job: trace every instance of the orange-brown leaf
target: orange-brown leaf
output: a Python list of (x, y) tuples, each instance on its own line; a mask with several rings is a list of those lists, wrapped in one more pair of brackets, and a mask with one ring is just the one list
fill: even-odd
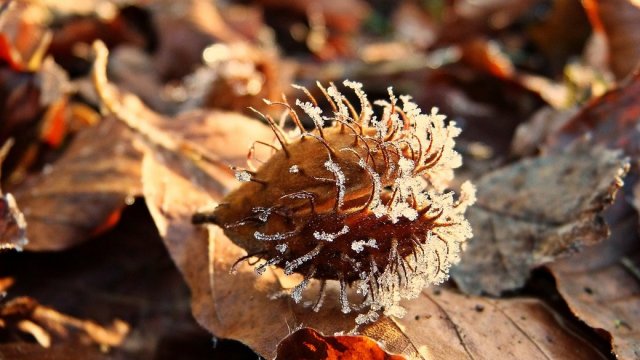
[(135, 146), (132, 132), (112, 117), (105, 117), (97, 126), (89, 128), (79, 133), (62, 157), (53, 164), (46, 166), (41, 173), (23, 183), (15, 192), (17, 201), (23, 209), (28, 225), (29, 250), (61, 250), (86, 240), (116, 210), (125, 206), (127, 201), (140, 193), (140, 162), (142, 158), (142, 151)]
[(561, 127), (559, 131), (553, 134), (547, 141), (546, 147), (549, 151), (558, 152), (572, 142), (590, 132), (593, 143), (604, 144), (611, 148), (623, 148), (627, 154), (632, 156), (637, 154), (640, 141), (640, 131), (636, 126), (640, 118), (640, 72), (638, 72), (623, 82), (616, 88), (611, 90), (599, 97), (593, 99)]
[(365, 336), (325, 336), (310, 328), (304, 328), (296, 331), (287, 337), (279, 344), (276, 359), (282, 360), (291, 359), (326, 360), (351, 359), (394, 360), (402, 360), (406, 358), (402, 356), (389, 354), (380, 348), (379, 344)]
[(608, 45), (610, 67), (618, 79), (622, 79), (638, 67), (640, 60), (640, 6), (637, 1), (631, 0), (606, 0), (602, 1), (590, 0), (583, 1), (583, 4), (590, 21), (596, 32), (605, 35)]

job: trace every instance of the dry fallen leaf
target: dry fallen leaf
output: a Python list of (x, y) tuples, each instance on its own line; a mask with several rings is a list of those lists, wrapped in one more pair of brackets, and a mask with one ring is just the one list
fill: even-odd
[[(96, 344), (87, 344), (110, 359), (206, 359), (229, 358), (224, 353), (232, 355), (252, 352), (238, 344), (222, 340), (213, 343), (211, 335), (197, 324), (191, 315), (189, 291), (181, 275), (175, 267), (142, 200), (123, 210), (122, 219), (113, 229), (91, 240), (62, 252), (0, 252), (0, 274), (10, 274), (16, 279), (9, 296), (29, 296), (52, 308), (80, 319), (90, 319), (101, 325), (111, 325), (116, 318), (121, 319), (129, 324), (131, 330), (121, 345), (100, 351)], [(0, 340), (20, 349), (34, 340), (28, 335), (21, 335), (16, 339), (1, 333)], [(83, 347), (79, 343), (62, 340), (53, 340), (50, 350), (54, 353), (59, 346)], [(6, 289), (8, 278), (0, 278), (0, 292)], [(64, 359), (84, 359), (83, 355)], [(32, 358), (39, 359), (37, 352)]]
[(604, 357), (584, 340), (578, 337), (558, 314), (541, 301), (533, 298), (493, 299), (482, 297), (464, 295), (452, 290), (442, 289), (424, 290), (421, 297), (405, 304), (409, 312), (403, 319), (392, 319), (419, 351), (423, 359), (497, 359), (501, 358), (522, 359), (595, 359)]
[(453, 43), (466, 40), (475, 35), (482, 33), (487, 33), (505, 28), (514, 22), (521, 16), (532, 9), (540, 0), (512, 1), (514, 0), (500, 0), (481, 2), (470, 0), (455, 1), (457, 2), (446, 3), (443, 13), (443, 21), (440, 29), (439, 38), (439, 42), (446, 43)]
[(110, 357), (91, 347), (78, 345), (70, 345), (54, 346), (50, 348), (44, 348), (40, 345), (28, 343), (7, 343), (5, 344), (0, 344), (0, 358), (18, 360), (31, 360), (35, 359), (44, 360), (64, 360), (73, 359), (96, 360), (105, 360), (110, 359)]
[[(550, 64), (555, 75), (561, 73), (564, 66), (572, 57), (581, 52), (590, 33), (591, 29), (584, 9), (581, 2), (570, 0), (557, 0), (550, 4), (546, 10), (541, 21), (532, 23), (526, 32)], [(571, 23), (571, 27), (566, 25)]]
[(371, 11), (370, 7), (365, 0), (335, 0), (319, 2), (304, 0), (258, 0), (256, 2), (267, 8), (272, 8), (278, 10), (286, 9), (307, 16), (311, 16), (314, 12), (322, 14), (327, 27), (335, 31), (342, 32), (356, 32), (359, 28), (361, 24), (369, 15)]
[(39, 100), (40, 96), (40, 90), (36, 83), (36, 75), (31, 73), (26, 74), (18, 72), (3, 65), (0, 69), (0, 78), (2, 82), (0, 89), (2, 96), (0, 103), (0, 109), (2, 109), (2, 123), (0, 127), (0, 141), (5, 141), (11, 137), (18, 137), (17, 141), (20, 143), (20, 138), (24, 138), (35, 125), (42, 110)]
[[(116, 91), (104, 84), (104, 92), (109, 94), (104, 103), (119, 107), (119, 114), (129, 120), (120, 119), (110, 116), (103, 118), (98, 125), (81, 131), (59, 160), (44, 167), (42, 173), (20, 184), (15, 193), (18, 204), (22, 207), (29, 226), (28, 235), (30, 239), (29, 250), (60, 250), (76, 244), (113, 225), (118, 219), (120, 210), (140, 193), (140, 169), (143, 153), (152, 148), (166, 153), (174, 150), (174, 155), (184, 156), (197, 167), (212, 162), (220, 164), (219, 157), (231, 162), (240, 157), (244, 162), (250, 142), (243, 143), (241, 155), (232, 151), (235, 141), (234, 136), (260, 130), (254, 129), (259, 122), (250, 121), (238, 114), (215, 111), (208, 112), (200, 111), (189, 112), (172, 119), (166, 118), (149, 110), (134, 96)], [(219, 175), (214, 175), (220, 182), (208, 191), (220, 193), (232, 179), (227, 176), (232, 172), (225, 165)], [(204, 160), (199, 158), (208, 156), (199, 148), (198, 141), (203, 138), (216, 142), (210, 156)]]
[(621, 197), (607, 212), (607, 221), (611, 223), (612, 234), (608, 240), (581, 253), (546, 266), (555, 278), (558, 291), (567, 304), (571, 312), (611, 343), (613, 353), (620, 359), (634, 359), (640, 357), (640, 333), (637, 326), (640, 322), (640, 248), (637, 230), (638, 216)]
[(461, 61), (480, 72), (486, 73), (503, 81), (525, 89), (537, 95), (546, 102), (555, 108), (561, 108), (566, 107), (570, 100), (568, 88), (562, 84), (555, 82), (551, 79), (518, 69), (513, 63), (511, 59), (504, 51), (497, 42), (480, 37), (476, 37), (466, 41), (461, 44)]
[(564, 122), (560, 129), (550, 134), (543, 145), (543, 151), (556, 154), (573, 142), (586, 140), (593, 145), (601, 145), (614, 149), (622, 149), (632, 160), (631, 176), (625, 187), (625, 192), (629, 197), (629, 201), (636, 209), (640, 209), (640, 186), (635, 179), (638, 169), (637, 159), (640, 154), (640, 129), (637, 125), (640, 120), (640, 109), (638, 105), (640, 98), (640, 72), (637, 72), (616, 87), (603, 95), (592, 100), (575, 115)]
[[(167, 155), (181, 157), (184, 163), (198, 167), (212, 166), (218, 170), (213, 177), (219, 180), (216, 192), (220, 192), (232, 171), (228, 166), (228, 161), (241, 157), (236, 145), (243, 144), (247, 145), (244, 152), (254, 143), (242, 135), (252, 132), (262, 139), (268, 127), (234, 112), (196, 110), (182, 113), (174, 118), (169, 118), (156, 113), (143, 104), (137, 96), (120, 89), (109, 82), (106, 74), (108, 51), (102, 42), (98, 41), (93, 44), (96, 56), (92, 78), (99, 101), (106, 111), (110, 112), (137, 135), (151, 152), (158, 152)], [(258, 150), (257, 155), (264, 152)], [(237, 141), (238, 136), (243, 141)]]
[(134, 137), (131, 131), (113, 117), (104, 117), (99, 124), (81, 131), (59, 160), (52, 164), (45, 166), (40, 174), (28, 179), (15, 190), (15, 198), (22, 208), (28, 223), (29, 250), (61, 250), (85, 240), (93, 234), (103, 225), (111, 225), (117, 220), (118, 212), (140, 192), (140, 162), (143, 154), (135, 145)]
[(10, 194), (1, 195), (0, 191), (0, 250), (9, 249), (15, 249), (22, 250), (28, 242), (26, 236), (26, 222), (23, 214), (18, 208), (14, 197)]
[(608, 54), (609, 66), (618, 79), (623, 79), (640, 65), (640, 5), (637, 1), (631, 0), (606, 0), (602, 1), (588, 0), (583, 2), (586, 11), (590, 21), (596, 33), (604, 34), (606, 40), (608, 45)]
[[(146, 49), (151, 49), (155, 40), (155, 35), (150, 23), (149, 15), (144, 9), (123, 3), (119, 6), (114, 3), (97, 3), (83, 2), (76, 8), (64, 2), (54, 2), (50, 1), (47, 5), (50, 11), (58, 17), (57, 22), (60, 24), (52, 29), (53, 34), (48, 51), (72, 76), (83, 75), (90, 69), (91, 65), (88, 55), (88, 45), (99, 38), (111, 48), (126, 44)], [(105, 17), (106, 12), (112, 13)]]
[(281, 61), (273, 50), (261, 49), (247, 43), (234, 43), (230, 44), (216, 44), (206, 48), (203, 54), (206, 65), (201, 67), (190, 76), (188, 82), (192, 85), (188, 88), (189, 98), (185, 103), (185, 107), (194, 106), (238, 111), (242, 113), (250, 113), (249, 106), (262, 111), (268, 109), (262, 99), (277, 99), (283, 91), (283, 78), (288, 74), (283, 74)]
[(24, 174), (32, 165), (41, 149), (41, 143), (47, 143), (53, 147), (58, 146), (66, 134), (64, 127), (66, 120), (65, 111), (67, 107), (67, 95), (70, 89), (66, 75), (50, 57), (38, 65), (37, 71), (18, 71), (6, 65), (0, 65), (0, 111), (2, 115), (0, 126), (0, 143), (10, 138), (15, 139), (15, 144), (4, 166), (7, 178), (11, 178), (10, 182), (19, 181)]
[(38, 69), (45, 54), (48, 46), (51, 40), (51, 32), (46, 28), (45, 19), (46, 10), (42, 4), (32, 2), (18, 1), (7, 1), (2, 4), (0, 8), (0, 57), (14, 69), (20, 71), (32, 71)]
[(565, 123), (559, 130), (551, 135), (544, 145), (548, 152), (558, 152), (577, 139), (589, 134), (594, 143), (603, 144), (612, 148), (622, 148), (630, 156), (635, 156), (640, 150), (640, 131), (636, 126), (640, 117), (640, 111), (637, 104), (640, 97), (640, 73), (639, 71), (625, 81), (619, 84), (617, 88), (611, 90), (599, 97), (593, 99), (582, 108), (578, 113)]
[(539, 151), (541, 146), (550, 135), (554, 133), (575, 115), (578, 110), (573, 108), (566, 110), (556, 110), (549, 106), (540, 108), (527, 122), (520, 124), (516, 130), (511, 146), (511, 153), (519, 157), (532, 156)]
[[(633, 324), (640, 322), (638, 295), (640, 291), (640, 277), (638, 272), (637, 217), (632, 216), (625, 220), (627, 230), (617, 234), (613, 227), (613, 236), (607, 241), (583, 253), (549, 266), (557, 282), (558, 290), (576, 316), (611, 340), (614, 352), (621, 358), (637, 358), (640, 353), (637, 330)], [(635, 73), (617, 87), (598, 98), (594, 99), (547, 141), (547, 151), (556, 153), (563, 147), (582, 138), (587, 137), (590, 143), (621, 149), (632, 158), (632, 169), (625, 186), (625, 201), (630, 203), (637, 210), (640, 206), (640, 187), (637, 182), (638, 167), (637, 163), (640, 135), (637, 125), (639, 119), (637, 105), (640, 94), (640, 73)]]
[(127, 323), (117, 319), (108, 327), (104, 327), (92, 321), (75, 318), (61, 313), (52, 308), (41, 305), (35, 299), (28, 297), (18, 297), (0, 304), (0, 330), (14, 332), (18, 331), (32, 335), (41, 346), (48, 348), (56, 340), (66, 340), (84, 343), (90, 342), (104, 346), (117, 346), (121, 344), (129, 331), (129, 327)]
[[(269, 128), (257, 121), (237, 114), (224, 112), (194, 112), (181, 115), (172, 122), (162, 121), (158, 114), (154, 115), (133, 96), (119, 91), (107, 83), (103, 73), (106, 57), (103, 51), (96, 66), (98, 92), (107, 106), (132, 128), (137, 130), (148, 147), (143, 163), (142, 181), (145, 200), (160, 233), (174, 261), (185, 277), (192, 291), (194, 315), (204, 327), (221, 337), (242, 338), (234, 335), (234, 331), (251, 331), (237, 324), (249, 323), (249, 312), (243, 307), (242, 314), (225, 312), (231, 321), (219, 320), (210, 286), (208, 239), (207, 230), (191, 225), (191, 217), (199, 208), (210, 205), (221, 198), (223, 194), (235, 181), (232, 172), (227, 170), (229, 165), (243, 165), (254, 138), (270, 142), (274, 135)], [(215, 257), (224, 263), (224, 274), (229, 278), (228, 270), (232, 262), (236, 260), (240, 251), (236, 246), (221, 244), (221, 251), (232, 251), (229, 256), (224, 253)], [(254, 283), (250, 281), (241, 281), (235, 280), (223, 282), (226, 286), (239, 285), (253, 289)], [(285, 333), (287, 324), (277, 324)], [(268, 331), (263, 334), (269, 338), (274, 335)], [(208, 154), (215, 154), (215, 158), (208, 157)], [(262, 312), (257, 306), (253, 311)], [(243, 299), (245, 306), (248, 299)], [(145, 122), (138, 119), (151, 120)]]
[(324, 359), (328, 360), (347, 359), (400, 360), (406, 359), (404, 357), (396, 355), (391, 355), (381, 350), (379, 344), (367, 337), (363, 336), (324, 336), (310, 328), (304, 328), (294, 332), (286, 338), (279, 344), (276, 359), (284, 360), (287, 359)]
[(207, 46), (219, 41), (228, 42), (241, 41), (243, 37), (231, 29), (220, 15), (217, 6), (214, 2), (203, 0), (193, 0), (183, 1), (178, 4), (173, 1), (161, 0), (152, 3), (149, 7), (152, 14), (152, 20), (158, 35), (158, 42), (154, 58), (155, 67), (164, 79), (178, 79), (188, 74), (202, 63), (202, 52)]
[(152, 57), (143, 50), (139, 48), (131, 46), (119, 46), (112, 51), (109, 66), (109, 73), (113, 81), (122, 89), (137, 94), (144, 103), (152, 109), (161, 113), (174, 113), (177, 101), (173, 98), (167, 95), (157, 71), (153, 66)]
[[(13, 249), (22, 250), (27, 243), (26, 232), (26, 222), (23, 214), (18, 207), (12, 194), (3, 194), (0, 188), (0, 250), (9, 249)], [(13, 143), (12, 141), (7, 141), (0, 149), (0, 166), (1, 166), (9, 151)], [(0, 286), (0, 294), (4, 291), (3, 286)]]
[(436, 23), (434, 19), (416, 3), (408, 1), (404, 1), (399, 3), (391, 18), (397, 38), (414, 46), (419, 49), (426, 49), (430, 47), (436, 39)]
[(590, 149), (584, 146), (575, 146), (571, 150), (558, 155), (522, 160), (512, 165), (487, 174), (476, 182), (478, 201), (469, 211), (469, 217), (474, 233), (459, 265), (453, 269), (452, 276), (460, 287), (467, 293), (500, 295), (503, 291), (517, 289), (523, 286), (528, 278), (531, 269), (551, 261), (563, 254), (574, 252), (582, 246), (594, 244), (608, 237), (608, 228), (601, 216), (602, 210), (612, 202), (616, 192), (622, 185), (622, 178), (628, 169), (628, 162), (620, 153), (599, 148)]

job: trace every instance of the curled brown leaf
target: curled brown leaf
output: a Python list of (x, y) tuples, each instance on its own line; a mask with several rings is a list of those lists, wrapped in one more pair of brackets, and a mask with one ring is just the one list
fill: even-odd
[(636, 72), (616, 87), (602, 95), (591, 100), (573, 116), (563, 122), (562, 126), (547, 137), (543, 145), (543, 151), (550, 153), (556, 153), (576, 142), (586, 141), (594, 146), (600, 145), (613, 149), (620, 149), (632, 159), (631, 175), (625, 187), (625, 194), (629, 194), (629, 201), (636, 209), (640, 209), (640, 202), (638, 198), (640, 194), (640, 189), (635, 176), (639, 171), (636, 159), (640, 156), (640, 130), (637, 125), (640, 120), (640, 111), (638, 106), (640, 98), (640, 72)]
[(558, 152), (573, 142), (589, 134), (593, 143), (601, 144), (611, 148), (622, 148), (630, 156), (636, 156), (638, 152), (638, 144), (640, 140), (640, 130), (635, 126), (640, 118), (637, 102), (640, 98), (640, 72), (634, 74), (614, 88), (604, 94), (589, 101), (579, 112), (563, 123), (562, 127), (557, 131), (552, 133), (544, 145), (547, 152)]
[(28, 297), (17, 297), (0, 305), (0, 318), (4, 325), (0, 327), (5, 331), (14, 331), (18, 330), (30, 334), (44, 347), (50, 347), (54, 338), (68, 340), (74, 339), (79, 342), (87, 341), (104, 346), (117, 346), (121, 344), (129, 331), (129, 327), (127, 323), (117, 319), (108, 327), (102, 326), (90, 320), (84, 320), (60, 313), (54, 309), (40, 304), (35, 299)]
[(79, 133), (62, 157), (52, 164), (45, 166), (41, 173), (22, 183), (15, 191), (15, 197), (22, 208), (29, 226), (28, 235), (30, 241), (27, 250), (61, 250), (86, 240), (102, 225), (108, 222), (140, 192), (140, 163), (143, 153), (136, 147), (133, 133), (113, 117), (104, 117), (97, 126), (91, 127)]
[(584, 146), (575, 146), (570, 150), (558, 155), (522, 160), (510, 166), (491, 172), (477, 181), (478, 201), (469, 211), (469, 219), (475, 232), (460, 263), (452, 272), (452, 276), (458, 285), (467, 293), (500, 295), (503, 291), (518, 289), (524, 285), (532, 269), (565, 254), (574, 252), (582, 246), (594, 244), (607, 238), (608, 229), (601, 215), (602, 211), (612, 202), (618, 189), (622, 186), (622, 180), (628, 169), (628, 161), (620, 153), (600, 148), (589, 149)]
[(611, 344), (612, 351), (618, 358), (625, 359), (637, 358), (640, 354), (639, 330), (635, 324), (640, 323), (640, 252), (637, 229), (638, 215), (625, 203), (625, 199), (621, 198), (607, 212), (607, 219), (611, 224), (611, 235), (609, 239), (583, 252), (546, 266), (555, 278), (558, 291), (573, 314), (587, 325), (591, 327)]

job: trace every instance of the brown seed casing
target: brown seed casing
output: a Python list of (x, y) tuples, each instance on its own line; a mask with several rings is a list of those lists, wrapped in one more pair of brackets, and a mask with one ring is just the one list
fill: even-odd
[[(405, 96), (400, 107), (390, 89), (390, 102), (382, 102), (383, 112), (379, 120), (375, 118), (360, 84), (345, 82), (360, 99), (360, 114), (333, 85), (327, 89), (320, 86), (334, 111), (330, 118), (323, 117), (315, 99), (305, 90), (311, 101), (295, 103), (315, 122), (316, 129), (309, 132), (302, 128), (297, 112), (287, 105), (289, 115), (298, 127), (298, 135), (288, 136), (269, 118), (281, 147), (255, 172), (244, 170), (237, 171), (237, 178), (245, 182), (227, 196), (211, 214), (197, 214), (196, 220), (214, 223), (222, 227), (229, 238), (248, 252), (247, 258), (253, 256), (266, 260), (257, 266), (256, 271), (261, 274), (270, 264), (282, 267), (287, 274), (295, 272), (305, 276), (305, 280), (291, 292), (294, 300), (299, 301), (303, 290), (311, 279), (340, 281), (343, 312), (356, 307), (369, 309), (369, 313), (358, 317), (359, 323), (375, 320), (380, 309), (391, 315), (402, 315), (398, 300), (416, 296), (424, 286), (444, 280), (451, 264), (457, 262), (459, 251), (471, 234), (468, 222), (464, 218), (464, 209), (474, 201), (473, 187), (467, 182), (458, 201), (452, 194), (441, 191), (453, 177), (452, 169), (461, 165), (460, 156), (453, 150), (454, 138), (460, 132), (453, 122), (446, 126), (443, 117), (434, 109), (431, 114), (424, 114)], [(355, 286), (364, 299), (354, 307), (347, 302), (346, 285)], [(330, 126), (323, 127), (325, 121), (331, 121)]]

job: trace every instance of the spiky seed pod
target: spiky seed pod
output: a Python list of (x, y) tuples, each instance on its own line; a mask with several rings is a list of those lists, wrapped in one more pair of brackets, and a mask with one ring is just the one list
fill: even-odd
[[(345, 313), (353, 309), (369, 309), (368, 313), (357, 317), (358, 324), (374, 320), (381, 309), (391, 315), (403, 315), (398, 303), (401, 299), (415, 297), (427, 285), (440, 283), (448, 277), (449, 266), (459, 260), (458, 254), (472, 234), (463, 212), (475, 201), (474, 188), (470, 183), (463, 184), (457, 200), (452, 192), (442, 192), (453, 177), (453, 169), (461, 165), (461, 157), (454, 149), (454, 139), (460, 132), (453, 121), (445, 125), (445, 117), (434, 110), (424, 115), (408, 96), (400, 96), (400, 105), (389, 87), (389, 101), (375, 102), (384, 109), (378, 120), (359, 83), (345, 81), (344, 85), (352, 89), (361, 102), (358, 113), (333, 84), (327, 89), (318, 84), (333, 110), (331, 116), (325, 117), (316, 100), (302, 87), (310, 101), (297, 100), (296, 105), (315, 123), (315, 129), (309, 132), (305, 130), (295, 109), (285, 102), (272, 104), (283, 106), (297, 127), (295, 132), (287, 134), (267, 117), (280, 145), (272, 156), (257, 171), (237, 170), (237, 178), (245, 183), (228, 195), (212, 213), (195, 215), (195, 222), (213, 222), (222, 227), (229, 238), (248, 252), (247, 258), (255, 256), (265, 260), (255, 268), (260, 275), (269, 265), (280, 266), (288, 275), (295, 272), (304, 275), (304, 281), (291, 292), (294, 300), (299, 301), (310, 279), (340, 280), (342, 309)], [(355, 286), (362, 297), (361, 303), (350, 304), (346, 295), (347, 285)]]

